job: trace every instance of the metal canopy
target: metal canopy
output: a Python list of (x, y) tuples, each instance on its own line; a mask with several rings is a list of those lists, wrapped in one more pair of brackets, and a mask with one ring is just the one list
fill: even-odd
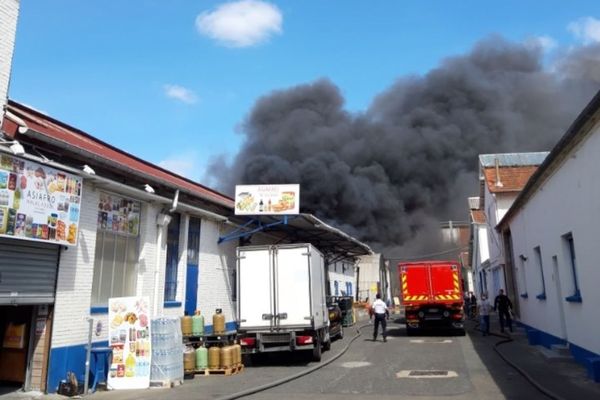
[(276, 244), (285, 243), (310, 243), (320, 250), (330, 261), (334, 261), (366, 255), (373, 253), (369, 246), (350, 236), (342, 231), (327, 224), (311, 214), (299, 214), (287, 216), (270, 216), (266, 215), (254, 216), (249, 219), (241, 219), (241, 226), (229, 234), (219, 238), (219, 243), (237, 239), (246, 239), (249, 243), (254, 233), (263, 232), (275, 237)]

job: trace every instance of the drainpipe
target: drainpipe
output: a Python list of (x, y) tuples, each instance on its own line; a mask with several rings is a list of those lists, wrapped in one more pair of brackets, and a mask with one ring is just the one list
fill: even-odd
[(154, 285), (154, 302), (153, 315), (158, 317), (159, 295), (159, 281), (161, 262), (161, 254), (163, 238), (164, 232), (171, 220), (171, 216), (161, 211), (157, 216), (156, 223), (158, 232), (157, 232), (156, 255), (155, 260)]

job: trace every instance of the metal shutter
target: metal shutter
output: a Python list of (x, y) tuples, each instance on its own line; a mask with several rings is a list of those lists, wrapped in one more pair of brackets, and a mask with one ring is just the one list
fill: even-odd
[(0, 305), (13, 304), (48, 304), (54, 302), (59, 255), (59, 245), (24, 240), (0, 238)]

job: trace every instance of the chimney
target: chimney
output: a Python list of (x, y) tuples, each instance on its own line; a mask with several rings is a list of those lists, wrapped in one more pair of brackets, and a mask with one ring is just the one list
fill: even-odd
[(495, 186), (498, 187), (503, 187), (503, 183), (501, 181), (500, 174), (499, 159), (497, 158), (495, 158), (495, 163), (496, 177), (496, 181)]

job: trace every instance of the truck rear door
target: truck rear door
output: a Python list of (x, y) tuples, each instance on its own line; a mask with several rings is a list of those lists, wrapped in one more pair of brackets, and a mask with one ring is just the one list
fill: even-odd
[(422, 302), (430, 300), (429, 270), (426, 264), (422, 264), (420, 265), (401, 265), (400, 268), (403, 302)]
[(240, 328), (246, 329), (251, 328), (270, 328), (273, 312), (273, 289), (272, 262), (271, 251), (265, 248), (259, 249), (253, 249), (250, 247), (247, 249), (240, 248), (238, 251), (238, 299), (237, 297), (240, 323)]
[(431, 264), (431, 278), (432, 292), (434, 299), (440, 301), (457, 301), (462, 299), (459, 276), (458, 273), (458, 265), (448, 263), (446, 264)]
[(309, 249), (305, 246), (298, 247), (278, 247), (275, 259), (275, 279), (276, 285), (275, 289), (276, 303), (276, 326), (281, 327), (310, 326), (311, 306), (309, 266)]

